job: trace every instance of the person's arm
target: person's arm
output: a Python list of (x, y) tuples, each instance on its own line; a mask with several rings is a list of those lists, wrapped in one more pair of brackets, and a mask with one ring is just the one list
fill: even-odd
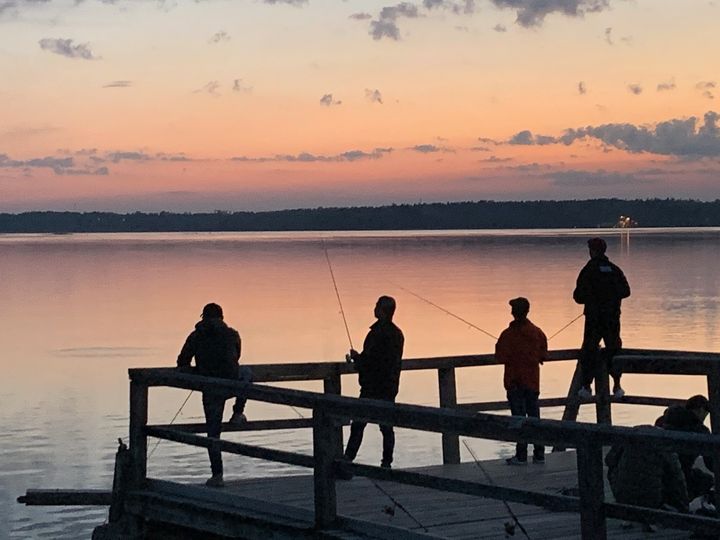
[(631, 294), (630, 287), (625, 275), (619, 267), (615, 267), (618, 273), (617, 292), (619, 299), (623, 299), (628, 298)]
[(662, 480), (663, 490), (663, 502), (677, 509), (682, 512), (688, 512), (689, 500), (686, 483), (679, 459), (676, 453), (670, 453), (664, 456), (663, 463), (663, 476)]
[(502, 364), (506, 364), (509, 356), (511, 352), (508, 343), (508, 338), (506, 330), (501, 333), (495, 346), (495, 358), (498, 362)]
[(588, 302), (590, 294), (589, 292), (590, 290), (589, 275), (587, 266), (583, 268), (578, 276), (576, 283), (576, 287), (573, 293), (573, 297), (574, 301), (578, 304), (585, 304)]
[(542, 330), (538, 329), (539, 335), (540, 348), (539, 353), (539, 364), (543, 364), (546, 359), (547, 361), (549, 357), (548, 348), (548, 342), (547, 338), (545, 334)]
[(187, 338), (185, 342), (177, 359), (177, 368), (190, 368), (192, 359), (195, 354), (195, 332), (192, 332)]

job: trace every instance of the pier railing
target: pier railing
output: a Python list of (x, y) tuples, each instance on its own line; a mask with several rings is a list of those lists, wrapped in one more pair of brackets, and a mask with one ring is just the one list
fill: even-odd
[[(677, 528), (720, 534), (720, 520), (606, 502), (603, 478), (603, 447), (616, 444), (635, 445), (654, 451), (696, 452), (701, 454), (720, 455), (720, 436), (653, 430), (640, 430), (617, 426), (502, 416), (475, 411), (489, 404), (457, 404), (454, 369), (498, 364), (491, 354), (443, 358), (404, 360), (404, 370), (433, 369), (438, 371), (441, 408), (384, 402), (340, 396), (340, 376), (353, 372), (352, 366), (342, 363), (312, 364), (282, 364), (254, 366), (255, 384), (197, 376), (172, 369), (131, 369), (130, 418), (131, 488), (142, 489), (147, 477), (147, 437), (151, 436), (180, 443), (310, 468), (314, 471), (315, 522), (318, 528), (331, 527), (338, 519), (334, 480), (340, 472), (435, 489), (539, 506), (558, 511), (579, 512), (582, 539), (606, 539), (606, 518), (653, 522)], [(526, 441), (577, 449), (578, 497), (549, 494), (405, 471), (348, 463), (341, 460), (342, 426), (349, 418), (443, 434), (443, 462), (459, 462), (459, 436), (509, 442)], [(284, 427), (313, 427), (313, 454), (309, 455), (202, 436), (203, 424), (147, 426), (149, 387), (163, 386), (244, 396), (252, 400), (313, 410), (312, 419), (274, 420), (248, 424), (249, 429), (270, 429)], [(705, 375), (713, 386), (717, 380), (720, 358), (710, 353), (627, 350), (617, 360), (627, 372)], [(324, 394), (262, 385), (257, 382), (313, 380), (324, 380)], [(624, 402), (664, 406), (677, 400), (637, 397)], [(550, 362), (577, 358), (578, 350), (553, 351)], [(709, 392), (714, 414), (720, 402), (720, 385)], [(712, 414), (713, 429), (719, 426), (720, 415)], [(561, 405), (557, 398), (552, 398), (551, 405)], [(716, 469), (720, 466), (720, 459), (715, 459)]]

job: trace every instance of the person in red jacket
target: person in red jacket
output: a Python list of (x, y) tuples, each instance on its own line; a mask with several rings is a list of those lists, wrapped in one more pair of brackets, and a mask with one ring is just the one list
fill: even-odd
[[(547, 339), (544, 333), (527, 318), (531, 306), (527, 298), (519, 297), (509, 301), (512, 315), (514, 319), (501, 334), (496, 344), (495, 356), (504, 366), (504, 386), (506, 390), (512, 416), (540, 417), (538, 404), (540, 371), (539, 367), (548, 356)], [(516, 455), (506, 460), (509, 465), (521, 465), (527, 463), (527, 443), (517, 442)], [(544, 449), (542, 445), (534, 444), (533, 453), (533, 463), (544, 464)]]

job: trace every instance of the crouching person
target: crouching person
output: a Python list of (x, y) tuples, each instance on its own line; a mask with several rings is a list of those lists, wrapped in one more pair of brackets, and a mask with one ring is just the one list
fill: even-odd
[[(614, 445), (604, 459), (608, 468), (608, 478), (615, 500), (619, 503), (658, 509), (687, 512), (689, 502), (686, 484), (679, 458), (675, 452), (656, 451), (645, 446), (626, 445), (628, 446)], [(635, 429), (660, 429), (650, 426), (639, 426)]]
[[(496, 345), (495, 357), (504, 365), (504, 384), (512, 415), (516, 416), (540, 418), (538, 402), (539, 394), (540, 366), (548, 356), (547, 339), (544, 333), (527, 318), (531, 306), (526, 298), (520, 297), (509, 301), (513, 320), (500, 336)], [(527, 463), (527, 443), (517, 442), (515, 457), (507, 458), (508, 465), (522, 465)], [(542, 445), (535, 444), (533, 450), (533, 463), (544, 463), (544, 449)]]

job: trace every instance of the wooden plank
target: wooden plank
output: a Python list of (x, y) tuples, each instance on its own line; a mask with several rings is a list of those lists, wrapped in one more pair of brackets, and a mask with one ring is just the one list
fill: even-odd
[(208, 437), (196, 435), (177, 430), (148, 426), (146, 430), (147, 434), (158, 438), (199, 447), (208, 448), (212, 446), (220, 451), (299, 466), (312, 468), (314, 464), (314, 457), (308, 455), (267, 448)]
[(609, 517), (618, 519), (652, 523), (678, 529), (691, 530), (697, 532), (717, 535), (720, 531), (720, 519), (716, 519), (700, 516), (645, 508), (636, 506), (614, 503), (605, 503), (603, 506), (605, 514)]
[(603, 351), (599, 356), (599, 361), (596, 368), (595, 385), (595, 397), (597, 424), (612, 425), (609, 381), (609, 376), (607, 366), (605, 360)]
[[(708, 394), (710, 409), (710, 415), (711, 429), (714, 434), (720, 435), (720, 365), (716, 365), (708, 372), (707, 379)], [(713, 468), (715, 487), (715, 502), (716, 508), (720, 508), (720, 456), (716, 453), (713, 462)]]
[(67, 489), (28, 489), (25, 495), (17, 498), (17, 502), (29, 506), (106, 506), (110, 505), (112, 498), (112, 492), (107, 490), (97, 489), (69, 490)]
[[(648, 396), (633, 396), (627, 395), (620, 398), (616, 398), (610, 394), (610, 401), (613, 403), (667, 407), (673, 405), (684, 405), (685, 400), (674, 398), (667, 398)], [(504, 400), (502, 401), (468, 403), (460, 403), (456, 407), (464, 410), (482, 412), (510, 410), (508, 401)], [(553, 398), (543, 398), (538, 400), (538, 405), (542, 408), (563, 406), (569, 403), (568, 398), (558, 397)], [(588, 400), (583, 400), (577, 399), (578, 405), (585, 404), (595, 403), (595, 397)], [(564, 418), (563, 420), (574, 421), (576, 419)]]
[(706, 375), (720, 360), (720, 355), (716, 354), (712, 356), (706, 355), (631, 355), (623, 348), (623, 353), (615, 357), (613, 361), (619, 366), (623, 373), (665, 374), (686, 375)]
[(131, 379), (130, 388), (129, 434), (130, 454), (130, 472), (129, 485), (134, 488), (140, 487), (144, 481), (147, 475), (147, 437), (145, 431), (148, 418), (148, 386), (141, 381)]
[[(455, 368), (443, 368), (437, 370), (438, 377), (439, 399), (439, 405), (443, 408), (455, 408), (457, 405), (457, 393), (455, 372)], [(444, 464), (460, 463), (460, 448), (459, 437), (456, 433), (448, 432), (442, 432), (442, 456)]]
[[(330, 395), (341, 395), (342, 391), (342, 387), (340, 371), (338, 370), (324, 380), (324, 393)], [(343, 451), (343, 428), (342, 430), (343, 423), (339, 422), (335, 422), (335, 432), (334, 437), (337, 447), (336, 452), (337, 450), (338, 455), (342, 455)], [(345, 422), (347, 425), (349, 422)]]
[(314, 482), (315, 525), (319, 530), (334, 526), (337, 518), (337, 501), (336, 497), (334, 464), (336, 459), (340, 457), (337, 451), (336, 430), (331, 418), (327, 415), (324, 409), (314, 409), (313, 414), (314, 426), (313, 430)]
[[(291, 419), (263, 420), (248, 421), (241, 424), (227, 423), (222, 424), (222, 433), (233, 432), (258, 431), (272, 430), (293, 429), (312, 428), (313, 423), (311, 418), (289, 418)], [(208, 426), (204, 423), (176, 423), (174, 424), (162, 424), (147, 426), (162, 429), (172, 429), (192, 433), (205, 433)]]

